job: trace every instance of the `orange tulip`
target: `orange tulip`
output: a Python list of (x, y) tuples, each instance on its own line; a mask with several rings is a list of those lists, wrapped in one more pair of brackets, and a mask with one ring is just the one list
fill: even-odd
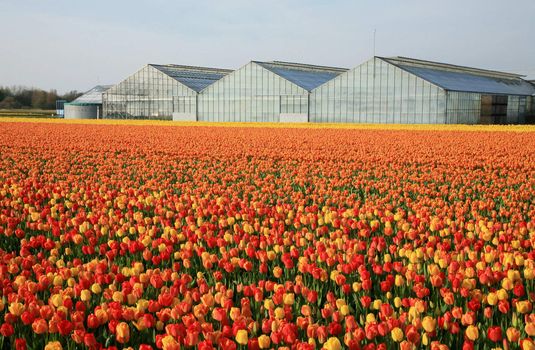
[(60, 342), (58, 341), (50, 341), (52, 342), (48, 342), (44, 348), (44, 350), (63, 350), (63, 348)]
[(507, 329), (506, 334), (507, 338), (510, 342), (514, 343), (518, 342), (518, 341), (520, 337), (520, 331), (515, 328), (511, 327)]
[(41, 318), (40, 318), (33, 321), (32, 326), (34, 333), (39, 334), (43, 334), (47, 332), (48, 330), (48, 322), (45, 320)]

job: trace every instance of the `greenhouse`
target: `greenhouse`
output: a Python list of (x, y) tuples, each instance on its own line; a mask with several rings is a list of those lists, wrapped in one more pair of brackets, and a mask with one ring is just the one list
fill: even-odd
[(137, 72), (111, 88), (103, 94), (103, 102), (104, 112), (107, 118), (158, 119), (196, 120), (197, 110), (197, 95), (202, 89), (220, 79), (232, 71), (223, 69), (172, 65), (164, 65), (148, 64)]
[(113, 86), (111, 85), (97, 85), (77, 98), (73, 101), (69, 103), (64, 103), (64, 118), (69, 119), (98, 119), (102, 117), (103, 111), (102, 99), (105, 92)]
[(309, 97), (312, 90), (343, 73), (348, 69), (276, 61), (268, 62), (252, 61), (204, 89), (199, 96), (199, 102), (198, 121), (252, 122), (307, 122), (309, 113)]
[(535, 90), (533, 85), (522, 79), (520, 75), (400, 57), (389, 58), (376, 57), (344, 73), (313, 90), (310, 99), (310, 111), (309, 122), (338, 123), (431, 123), (454, 124), (525, 123), (527, 117), (533, 114), (533, 97)]
[(401, 57), (374, 57), (357, 67), (350, 69), (276, 61), (263, 62), (253, 61), (234, 71), (214, 68), (149, 64), (105, 92), (102, 99), (105, 118), (162, 119), (184, 121), (236, 122), (394, 123), (467, 124), (523, 124), (535, 115), (535, 86), (520, 75)]

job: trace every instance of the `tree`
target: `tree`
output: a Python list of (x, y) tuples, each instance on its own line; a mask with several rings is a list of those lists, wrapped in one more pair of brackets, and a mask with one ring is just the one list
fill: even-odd
[(47, 92), (41, 89), (18, 86), (14, 86), (12, 87), (0, 87), (0, 102), (3, 103), (1, 108), (26, 108), (49, 109), (55, 109), (56, 104), (56, 100), (65, 100), (69, 102), (83, 94), (75, 90), (70, 91), (62, 95), (58, 95), (57, 90), (51, 90)]
[(15, 87), (11, 88), (12, 94), (13, 97), (20, 103), (21, 107), (31, 107), (32, 103), (33, 90), (35, 90), (36, 89), (31, 89), (25, 88), (18, 86), (19, 87)]
[(56, 101), (58, 98), (57, 91), (55, 90), (50, 90), (47, 94), (46, 100), (45, 109), (55, 109), (55, 105)]
[(64, 95), (60, 97), (68, 102), (70, 102), (82, 95), (83, 93), (76, 91), (78, 90), (73, 90), (64, 94)]
[(12, 96), (6, 96), (0, 103), (0, 109), (16, 109), (21, 108), (21, 104)]
[(9, 94), (9, 90), (5, 88), (1, 87), (0, 88), (0, 101), (3, 101), (5, 97), (7, 97)]
[(46, 92), (42, 90), (33, 90), (32, 92), (31, 105), (32, 108), (42, 109), (45, 107), (47, 96), (46, 97)]

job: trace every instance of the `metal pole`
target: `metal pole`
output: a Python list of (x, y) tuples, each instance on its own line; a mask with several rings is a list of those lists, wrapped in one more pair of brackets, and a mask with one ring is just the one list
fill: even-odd
[(376, 52), (376, 30), (374, 27), (373, 40), (373, 55), (375, 58)]

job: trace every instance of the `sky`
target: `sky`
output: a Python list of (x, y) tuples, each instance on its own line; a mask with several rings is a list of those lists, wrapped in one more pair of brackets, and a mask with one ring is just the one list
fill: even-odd
[(47, 89), (57, 89), (59, 93), (74, 90), (85, 91), (98, 84), (113, 84), (119, 82), (148, 63), (193, 65), (236, 69), (252, 60), (279, 60), (351, 68), (374, 56), (374, 33), (375, 29), (375, 54), (379, 56), (404, 56), (482, 68), (521, 73), (535, 80), (535, 0), (450, 0), (446, 1), (424, 0), (193, 0), (186, 1), (178, 0), (106, 0), (77, 1), (69, 0), (0, 0), (0, 31), (4, 34), (0, 47), (0, 86), (20, 85)]

